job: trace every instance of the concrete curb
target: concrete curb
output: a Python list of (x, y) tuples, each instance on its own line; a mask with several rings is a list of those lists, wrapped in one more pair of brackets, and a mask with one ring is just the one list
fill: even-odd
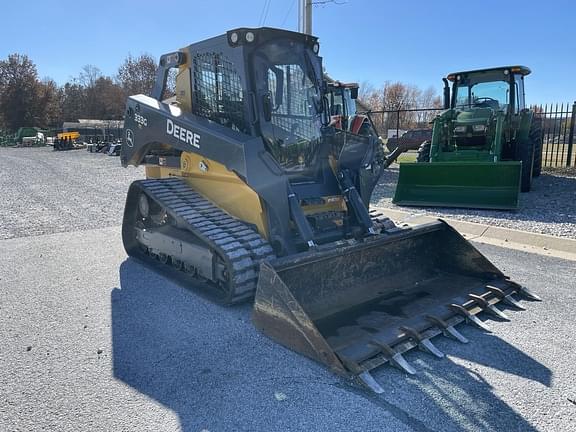
[[(470, 240), (482, 243), (490, 244), (533, 253), (567, 259), (576, 261), (576, 240), (500, 227), (491, 226), (482, 224), (446, 218), (441, 218)], [(438, 219), (437, 217), (392, 209), (374, 207), (373, 208), (398, 223), (406, 223), (410, 225), (425, 223)]]

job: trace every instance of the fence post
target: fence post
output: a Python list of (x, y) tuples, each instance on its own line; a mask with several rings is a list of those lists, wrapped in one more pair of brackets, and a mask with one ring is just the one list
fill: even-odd
[(397, 139), (401, 138), (399, 136), (400, 118), (400, 111), (398, 108), (397, 113), (396, 131), (396, 137)]
[(576, 100), (573, 104), (572, 111), (570, 129), (568, 142), (567, 161), (567, 166), (570, 167), (571, 165), (572, 159), (572, 155), (574, 136), (575, 129), (576, 115)]

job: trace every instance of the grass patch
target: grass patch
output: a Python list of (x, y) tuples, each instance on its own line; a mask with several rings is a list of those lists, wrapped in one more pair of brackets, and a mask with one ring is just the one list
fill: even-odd
[(405, 152), (398, 157), (396, 162), (400, 163), (409, 162), (415, 162), (417, 157), (417, 153), (415, 152)]

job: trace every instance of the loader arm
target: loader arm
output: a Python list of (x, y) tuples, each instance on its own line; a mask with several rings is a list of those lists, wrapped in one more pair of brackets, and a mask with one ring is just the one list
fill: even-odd
[(129, 98), (127, 104), (127, 112), (125, 124), (125, 136), (127, 148), (123, 153), (121, 161), (124, 166), (141, 164), (150, 147), (156, 144), (166, 144), (178, 151), (185, 152), (192, 152), (221, 163), (245, 178), (247, 173), (245, 164), (246, 160), (244, 153), (245, 144), (249, 142), (254, 146), (259, 140), (253, 137), (235, 132), (231, 129), (215, 125), (208, 120), (183, 111), (176, 106), (161, 102), (151, 97), (143, 95), (136, 95)]
[(290, 186), (286, 177), (282, 175), (282, 170), (264, 147), (261, 138), (249, 136), (232, 130), (200, 117), (181, 111), (178, 107), (164, 103), (144, 95), (135, 95), (128, 99), (124, 133), (126, 145), (122, 147), (121, 161), (123, 166), (140, 165), (151, 148), (164, 144), (170, 146), (175, 153), (186, 152), (197, 154), (222, 164), (232, 171), (260, 196), (265, 203), (268, 216), (275, 223), (269, 223), (270, 237), (283, 239), (289, 237), (288, 229), (290, 222), (290, 207), (288, 199)]

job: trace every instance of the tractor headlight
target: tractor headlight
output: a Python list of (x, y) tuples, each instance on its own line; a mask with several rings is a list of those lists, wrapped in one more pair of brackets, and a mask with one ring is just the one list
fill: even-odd
[(250, 43), (254, 41), (255, 40), (255, 36), (254, 33), (249, 31), (245, 34), (245, 38), (246, 42)]
[(473, 132), (485, 132), (486, 130), (486, 125), (481, 124), (477, 124), (472, 126)]
[(455, 126), (454, 131), (456, 133), (466, 133), (466, 129), (467, 129), (465, 125)]

